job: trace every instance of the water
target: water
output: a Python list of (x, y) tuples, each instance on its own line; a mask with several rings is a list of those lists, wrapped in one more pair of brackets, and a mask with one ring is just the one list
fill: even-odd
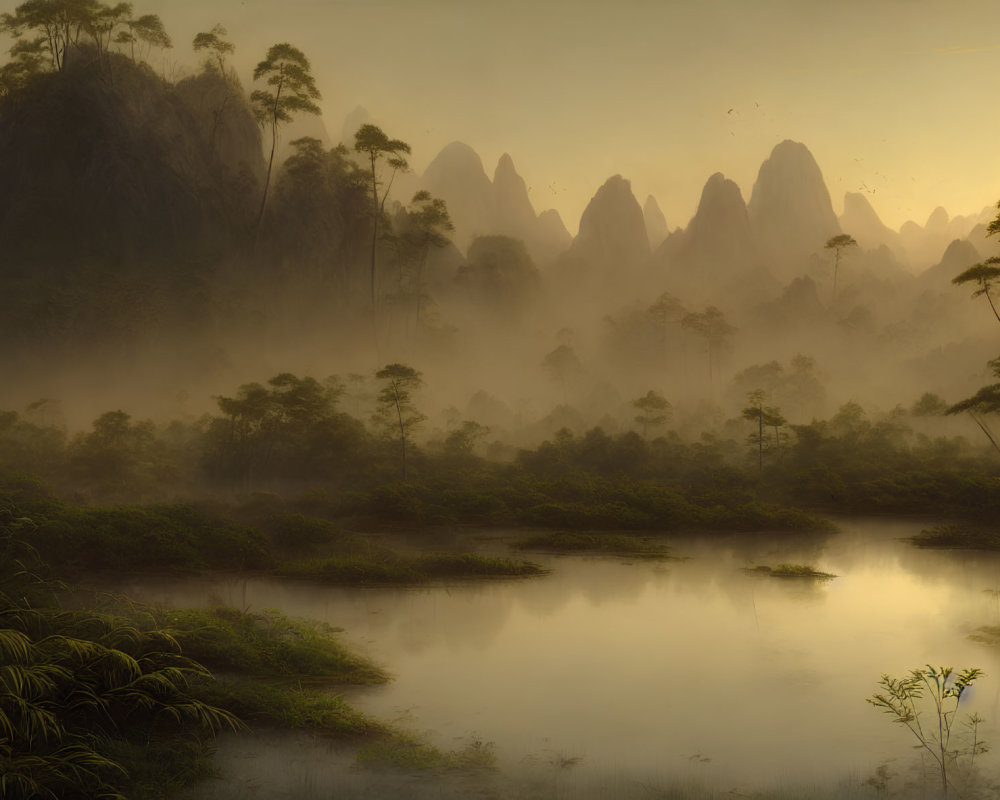
[[(393, 673), (390, 685), (348, 690), (351, 703), (380, 719), (400, 722), (444, 749), (455, 749), (472, 736), (494, 742), (502, 771), (512, 774), (526, 770), (577, 785), (611, 780), (615, 784), (688, 781), (737, 792), (783, 784), (831, 785), (866, 778), (887, 758), (901, 774), (916, 756), (908, 732), (865, 703), (883, 673), (899, 676), (925, 664), (981, 667), (987, 673), (971, 691), (969, 707), (988, 719), (982, 736), (997, 744), (1000, 707), (1000, 651), (967, 638), (980, 625), (999, 625), (1000, 554), (917, 550), (899, 539), (925, 527), (914, 522), (862, 521), (843, 523), (841, 533), (822, 538), (742, 536), (672, 539), (672, 548), (686, 560), (659, 562), (625, 558), (537, 557), (555, 571), (546, 578), (408, 589), (332, 588), (269, 579), (124, 583), (116, 588), (140, 599), (184, 605), (225, 604), (318, 619), (345, 629), (345, 641)], [(744, 567), (805, 562), (839, 577), (828, 581), (750, 576)], [(332, 756), (325, 750), (314, 757), (317, 764)]]

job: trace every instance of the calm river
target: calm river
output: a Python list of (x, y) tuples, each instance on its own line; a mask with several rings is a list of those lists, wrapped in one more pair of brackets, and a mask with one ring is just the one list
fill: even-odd
[[(225, 604), (256, 609), (272, 608), (343, 628), (345, 641), (389, 670), (395, 678), (389, 685), (346, 692), (353, 705), (385, 721), (397, 720), (447, 750), (475, 738), (494, 743), (502, 772), (533, 771), (551, 776), (554, 796), (583, 796), (583, 786), (648, 787), (677, 781), (739, 792), (782, 785), (858, 785), (885, 760), (902, 777), (917, 756), (907, 731), (865, 703), (883, 672), (899, 676), (925, 664), (981, 667), (987, 675), (974, 686), (968, 707), (988, 720), (982, 735), (996, 746), (983, 763), (996, 765), (1000, 744), (1000, 650), (968, 638), (981, 625), (1000, 625), (1000, 554), (918, 550), (901, 540), (927, 526), (912, 521), (842, 521), (840, 533), (825, 537), (767, 537), (751, 535), (670, 539), (672, 550), (685, 560), (529, 556), (554, 570), (546, 578), (417, 588), (335, 588), (270, 580), (127, 582), (115, 587), (139, 599), (183, 605)], [(256, 753), (224, 745), (222, 763), (231, 797), (307, 796), (309, 786), (285, 791), (256, 773), (281, 741)], [(282, 758), (287, 781), (314, 774), (315, 796), (325, 796), (321, 761), (336, 758), (330, 748), (292, 737), (283, 745), (300, 760)], [(839, 577), (823, 581), (752, 576), (745, 567), (803, 562)], [(617, 789), (593, 794), (631, 796)]]

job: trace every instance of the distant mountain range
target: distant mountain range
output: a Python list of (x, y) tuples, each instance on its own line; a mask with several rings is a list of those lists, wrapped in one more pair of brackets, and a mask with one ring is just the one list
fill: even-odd
[(805, 144), (788, 140), (777, 144), (761, 167), (747, 203), (736, 184), (718, 172), (707, 179), (696, 213), (686, 227), (670, 231), (656, 198), (650, 195), (640, 207), (627, 180), (617, 175), (598, 188), (582, 216), (575, 241), (554, 209), (536, 215), (523, 178), (519, 175), (509, 154), (503, 154), (490, 180), (476, 151), (458, 141), (445, 146), (422, 175), (408, 177), (407, 186), (424, 188), (446, 200), (456, 227), (455, 243), (464, 250), (477, 235), (500, 234), (522, 239), (539, 265), (551, 261), (566, 251), (598, 263), (629, 264), (652, 256), (653, 265), (671, 271), (681, 280), (695, 273), (714, 280), (727, 280), (748, 270), (765, 269), (783, 283), (801, 274), (803, 262), (822, 255), (827, 239), (843, 232), (853, 236), (862, 250), (887, 249), (896, 263), (916, 273), (940, 261), (947, 246), (956, 239), (970, 239), (978, 253), (992, 253), (996, 248), (985, 237), (985, 225), (995, 212), (989, 207), (979, 215), (951, 218), (939, 207), (922, 226), (910, 220), (897, 231), (884, 225), (863, 193), (845, 193), (843, 213), (838, 217), (818, 165)]

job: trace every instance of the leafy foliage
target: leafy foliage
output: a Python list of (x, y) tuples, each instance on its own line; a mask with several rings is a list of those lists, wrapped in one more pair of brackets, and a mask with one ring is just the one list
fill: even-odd
[(407, 477), (407, 442), (414, 429), (426, 419), (425, 415), (418, 411), (412, 399), (412, 393), (422, 385), (421, 373), (406, 364), (392, 363), (379, 370), (376, 374), (376, 378), (384, 382), (383, 387), (378, 394), (376, 410), (372, 420), (387, 438), (396, 438), (397, 427), (401, 451), (402, 478), (405, 484)]
[(271, 132), (271, 145), (261, 202), (258, 214), (256, 229), (258, 237), (265, 210), (277, 143), (278, 129), (282, 124), (290, 122), (296, 114), (303, 113), (318, 115), (320, 110), (316, 102), (321, 96), (310, 70), (310, 63), (302, 51), (287, 43), (279, 43), (270, 47), (264, 60), (258, 63), (253, 74), (254, 81), (264, 79), (268, 89), (255, 89), (250, 96), (250, 102), (255, 118), (262, 127), (269, 127)]
[(710, 381), (714, 374), (714, 370), (721, 353), (738, 330), (726, 321), (724, 313), (714, 306), (709, 306), (702, 312), (689, 312), (681, 320), (681, 327), (690, 330), (705, 340), (707, 345), (709, 374)]
[(297, 308), (321, 307), (323, 313), (329, 313), (329, 308), (358, 302), (367, 295), (365, 254), (371, 223), (366, 194), (367, 187), (366, 172), (352, 160), (346, 146), (340, 145), (326, 151), (318, 139), (304, 137), (291, 141), (292, 152), (284, 163), (276, 183), (273, 201), (265, 222), (266, 246), (274, 262), (293, 262), (298, 265), (297, 274), (300, 293), (292, 295)]
[(832, 249), (835, 253), (834, 280), (833, 281), (833, 295), (836, 299), (836, 289), (839, 266), (843, 253), (846, 249), (859, 246), (857, 242), (853, 237), (845, 233), (836, 235), (828, 240), (824, 245), (825, 249)]
[(1000, 314), (994, 304), (990, 291), (1000, 276), (1000, 257), (991, 257), (985, 261), (974, 265), (966, 269), (952, 280), (952, 284), (959, 285), (967, 283), (975, 283), (977, 287), (973, 293), (973, 297), (984, 296), (986, 297), (995, 316), (1000, 322)]
[(226, 28), (220, 24), (216, 24), (210, 31), (197, 33), (193, 40), (192, 45), (194, 52), (207, 51), (207, 64), (210, 64), (222, 74), (226, 73), (225, 57), (235, 51), (233, 43), (224, 38), (228, 35)]
[(337, 411), (337, 403), (344, 389), (335, 380), (324, 384), (310, 377), (300, 378), (284, 372), (269, 380), (266, 386), (256, 383), (243, 385), (235, 397), (218, 397), (217, 401), (224, 417), (215, 419), (209, 424), (206, 453), (206, 466), (211, 473), (245, 489), (280, 476), (292, 482), (310, 475), (331, 477), (355, 469), (357, 452), (365, 443), (364, 432), (356, 421)]
[(633, 401), (632, 406), (640, 412), (635, 418), (636, 422), (642, 426), (644, 437), (648, 438), (649, 428), (662, 426), (671, 418), (671, 404), (660, 393), (650, 389), (645, 395)]
[[(884, 674), (879, 683), (882, 690), (866, 700), (869, 704), (887, 714), (894, 722), (907, 728), (918, 742), (918, 747), (930, 755), (936, 765), (942, 798), (947, 798), (959, 768), (965, 766), (967, 779), (973, 768), (975, 757), (987, 751), (987, 745), (978, 739), (975, 732), (982, 720), (974, 715), (970, 720), (974, 734), (972, 742), (960, 748), (952, 748), (952, 733), (962, 697), (973, 683), (983, 675), (979, 668), (964, 669), (956, 675), (951, 667), (927, 667), (912, 670), (908, 676), (899, 679)], [(925, 715), (929, 717), (929, 722), (922, 719)], [(967, 764), (962, 763), (963, 758), (968, 760)]]
[(16, 482), (0, 488), (0, 499), (15, 502), (33, 521), (23, 535), (45, 561), (58, 567), (63, 575), (96, 570), (185, 571), (204, 569), (258, 569), (269, 565), (272, 559), (268, 542), (262, 534), (192, 506), (183, 504), (146, 506), (80, 507), (45, 496), (26, 498)]
[(238, 729), (242, 724), (230, 713), (195, 698), (191, 686), (210, 675), (201, 664), (181, 654), (177, 641), (167, 630), (133, 625), (131, 620), (91, 612), (62, 610), (56, 605), (55, 586), (29, 570), (32, 553), (22, 537), (34, 527), (32, 521), (9, 510), (0, 525), (0, 779), (0, 794), (5, 797), (94, 798), (126, 797), (136, 789), (129, 759), (120, 756), (134, 751), (128, 745), (142, 743), (146, 760), (156, 760), (159, 746), (173, 753), (178, 738), (194, 736), (204, 742), (221, 728)]
[[(372, 124), (364, 124), (356, 131), (354, 150), (367, 156), (370, 170), (369, 183), (372, 200), (371, 210), (372, 226), (372, 236), (370, 254), (370, 282), (371, 304), (374, 311), (377, 298), (377, 247), (381, 220), (393, 180), (397, 172), (408, 170), (408, 162), (406, 158), (411, 152), (410, 146), (402, 140), (389, 138), (379, 127)], [(380, 181), (379, 168), (382, 161), (391, 169), (388, 181)], [(380, 182), (384, 187), (380, 193)]]

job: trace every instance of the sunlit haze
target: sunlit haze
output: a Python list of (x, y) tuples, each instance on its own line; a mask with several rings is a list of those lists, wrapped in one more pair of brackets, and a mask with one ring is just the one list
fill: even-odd
[(777, 142), (789, 138), (807, 144), (822, 169), (838, 214), (846, 191), (864, 192), (884, 222), (895, 229), (910, 218), (922, 225), (935, 207), (944, 206), (951, 215), (976, 213), (1000, 196), (1000, 152), (995, 143), (997, 112), (989, 92), (1000, 55), (991, 20), (996, 5), (985, 0), (950, 2), (913, 0), (825, 3), (800, 0), (681, 0), (463, 2), (459, 0), (349, 0), (345, 2), (250, 0), (176, 1), (165, 16), (176, 47), (166, 55), (168, 63), (189, 64), (186, 44), (196, 32), (222, 21), (237, 46), (235, 60), (247, 85), (252, 68), (273, 41), (289, 41), (309, 56), (323, 97), (324, 121), (333, 140), (338, 140), (345, 116), (361, 104), (387, 131), (413, 145), (413, 165), (418, 172), (449, 142), (460, 139), (480, 153), (489, 175), (501, 154), (508, 151), (527, 182), (536, 212), (555, 207), (573, 235), (585, 204), (607, 177), (618, 172), (631, 180), (637, 198), (655, 195), (671, 228), (687, 226), (707, 176), (720, 171), (737, 183), (748, 200), (758, 166)]
[(759, 800), (977, 800), (996, 797), (1000, 727), (1000, 175), (997, 0), (158, 0), (0, 0), (0, 795), (86, 798), (514, 800), (755, 797)]

